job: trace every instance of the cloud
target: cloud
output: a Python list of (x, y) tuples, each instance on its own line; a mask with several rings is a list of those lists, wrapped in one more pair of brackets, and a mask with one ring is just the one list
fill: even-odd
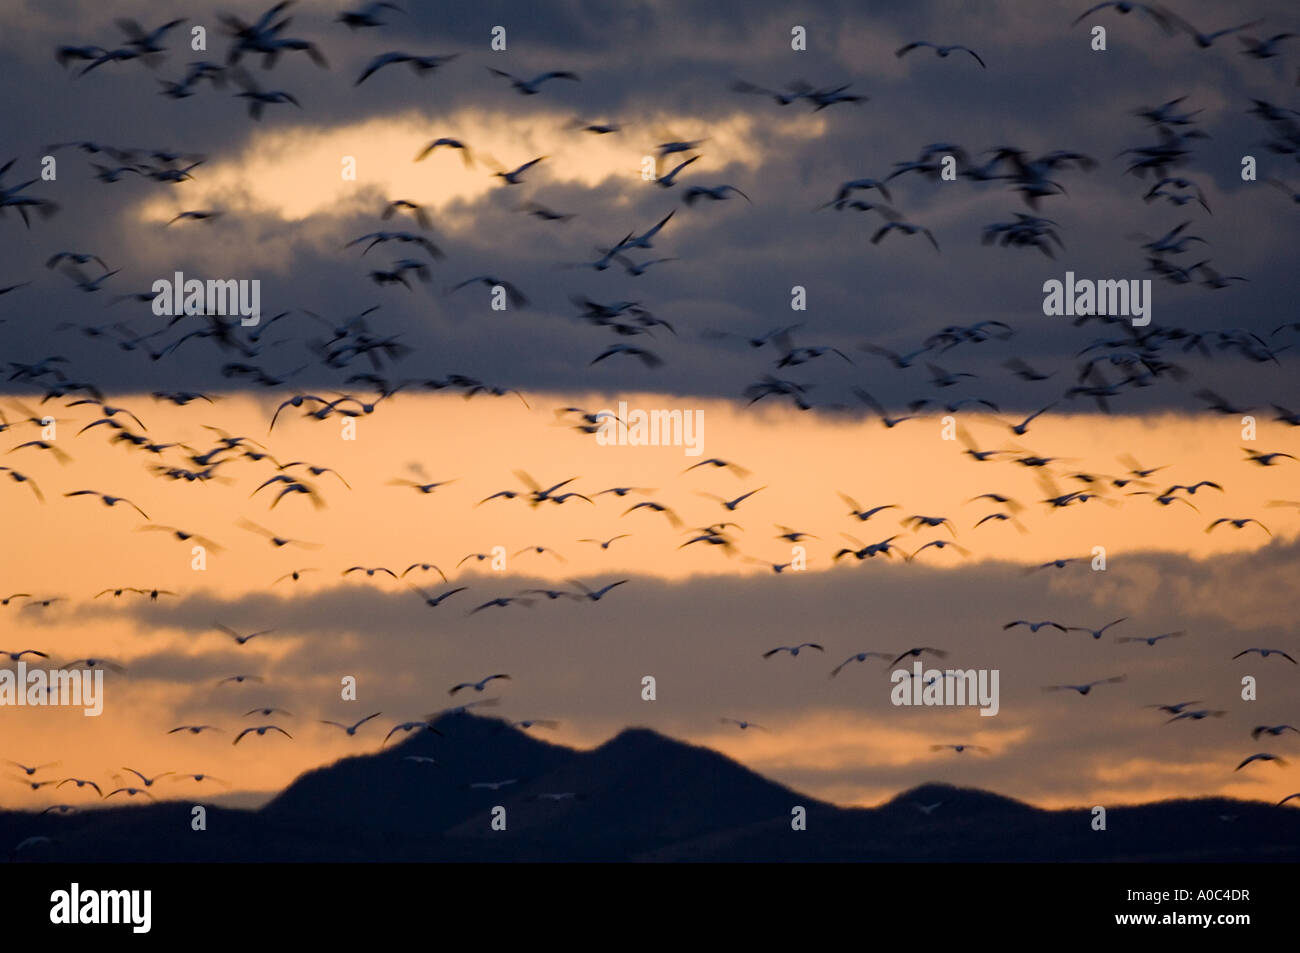
[[(343, 674), (355, 677), (369, 711), (374, 699), (396, 722), (453, 704), (452, 683), (502, 670), (514, 679), (481, 697), (503, 697), (502, 714), (560, 719), (565, 739), (590, 747), (634, 722), (714, 747), (773, 778), (815, 795), (868, 803), (930, 779), (972, 784), (1051, 805), (1100, 803), (1187, 793), (1272, 797), (1286, 778), (1233, 775), (1255, 725), (1285, 719), (1294, 673), (1284, 660), (1230, 657), (1249, 644), (1290, 645), (1297, 630), (1286, 600), (1254, 605), (1252, 620), (1229, 631), (1223, 617), (1275, 583), (1272, 570), (1296, 564), (1297, 545), (1256, 554), (1225, 555), (1211, 562), (1171, 554), (1128, 554), (1121, 565), (1099, 574), (1083, 569), (1068, 584), (1026, 584), (1016, 567), (996, 562), (954, 569), (878, 565), (792, 579), (696, 577), (676, 583), (638, 576), (599, 603), (545, 602), (532, 608), (494, 609), (466, 617), (479, 592), (515, 592), (540, 580), (506, 576), (487, 589), (478, 588), (459, 609), (450, 603), (431, 611), (417, 599), (373, 586), (337, 585), (293, 598), (251, 593), (234, 599), (195, 594), (168, 605), (137, 604), (124, 612), (145, 639), (151, 632), (184, 632), (190, 651), (147, 650), (130, 662), (131, 679), (204, 685), (237, 671), (264, 674), (256, 695), (334, 714), (328, 700)], [(842, 659), (862, 650), (897, 652), (912, 645), (934, 645), (950, 652), (939, 668), (992, 668), (1000, 672), (1001, 708), (997, 717), (981, 717), (975, 709), (897, 708), (890, 703), (889, 668), (876, 660), (848, 667), (834, 680), (827, 672)], [(999, 619), (1051, 618), (1086, 627), (1129, 614), (1099, 642), (1083, 633), (1003, 631)], [(1146, 706), (1198, 699), (1198, 707), (1225, 709), (1226, 716), (1167, 724), (1169, 716)], [(211, 619), (226, 619), (238, 631), (274, 625), (276, 633), (237, 649), (212, 630)], [(1043, 693), (1043, 686), (1125, 674), (1128, 681), (1086, 695)], [(1178, 644), (1117, 644), (1115, 636), (1183, 629), (1187, 634)], [(202, 717), (215, 717), (242, 688), (203, 689)], [(812, 639), (827, 651), (762, 659), (765, 649)], [(1260, 701), (1241, 701), (1239, 677), (1253, 674), (1260, 682)], [(981, 744), (991, 751), (930, 752), (930, 744)], [(746, 718), (768, 729), (744, 731), (717, 723), (720, 718)], [(641, 701), (641, 678), (657, 679), (658, 701)], [(170, 720), (186, 717), (196, 699), (182, 701)]]

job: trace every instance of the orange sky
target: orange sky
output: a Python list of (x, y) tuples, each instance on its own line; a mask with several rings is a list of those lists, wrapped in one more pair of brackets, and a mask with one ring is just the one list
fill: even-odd
[[(57, 407), (54, 442), (75, 460), (67, 466), (31, 447), (4, 460), (33, 477), (48, 500), (42, 506), (25, 486), (0, 481), (0, 508), (14, 544), (0, 551), (0, 576), (6, 589), (69, 599), (44, 610), (0, 609), (0, 649), (38, 648), (60, 661), (97, 654), (125, 663), (127, 675), (109, 675), (105, 716), (85, 719), (79, 711), (8, 709), (2, 756), (28, 763), (61, 760), (54, 772), (106, 780), (122, 767), (211, 773), (246, 791), (273, 791), (307, 768), (377, 745), (392, 724), (448, 705), (446, 686), (512, 659), (492, 637), (499, 625), (543, 618), (552, 607), (494, 609), (464, 620), (465, 609), (523, 586), (519, 578), (600, 583), (628, 577), (678, 583), (738, 576), (776, 585), (770, 569), (701, 545), (676, 549), (687, 537), (648, 511), (619, 516), (634, 500), (655, 499), (673, 506), (689, 528), (732, 518), (740, 553), (773, 563), (791, 559), (775, 523), (807, 531), (808, 572), (842, 580), (868, 567), (831, 564), (846, 531), (868, 543), (897, 533), (906, 552), (948, 532), (901, 529), (898, 518), (915, 513), (950, 516), (969, 558), (930, 549), (918, 561), (963, 574), (979, 561), (1030, 565), (1107, 548), (1109, 585), (1124, 577), (1129, 554), (1187, 554), (1199, 561), (1292, 544), (1300, 534), (1300, 513), (1263, 503), (1300, 497), (1296, 462), (1265, 468), (1244, 462), (1243, 446), (1300, 453), (1300, 443), (1280, 425), (1263, 423), (1255, 444), (1241, 443), (1238, 422), (1230, 418), (1051, 416), (1016, 439), (995, 418), (963, 417), (963, 423), (984, 450), (1015, 446), (1066, 459), (1051, 466), (1062, 492), (1080, 485), (1064, 478), (1077, 470), (1118, 476), (1117, 448), (1135, 448), (1143, 466), (1167, 465), (1153, 489), (1210, 478), (1230, 491), (1201, 490), (1193, 499), (1200, 512), (1109, 491), (1115, 506), (1095, 502), (1047, 513), (1033, 470), (1007, 462), (976, 463), (942, 437), (939, 418), (914, 419), (888, 432), (876, 423), (842, 423), (777, 407), (739, 411), (730, 403), (657, 395), (527, 395), (529, 400), (400, 395), (357, 423), (357, 440), (342, 440), (339, 420), (306, 421), (291, 410), (266, 434), (277, 399), (234, 396), (178, 409), (135, 394), (114, 399), (139, 415), (155, 440), (213, 447), (205, 422), (265, 443), (280, 461), (306, 460), (338, 469), (352, 490), (329, 474), (311, 479), (329, 505), (318, 511), (297, 496), (268, 511), (274, 487), (249, 497), (273, 465), (240, 461), (218, 469), (231, 482), (171, 483), (144, 470), (158, 461), (185, 465), (176, 448), (156, 457), (109, 444), (107, 427), (75, 435), (93, 416)], [(801, 709), (675, 713), (666, 705), (650, 716), (631, 690), (623, 713), (600, 702), (583, 718), (587, 687), (556, 695), (578, 660), (558, 658), (542, 687), (511, 684), (499, 715), (544, 718), (557, 706), (571, 713), (553, 739), (587, 747), (629, 724), (644, 723), (720, 750), (768, 776), (840, 803), (872, 803), (898, 791), (893, 774), (968, 782), (1050, 806), (1102, 799), (1138, 800), (1190, 793), (1277, 798), (1300, 786), (1295, 770), (1259, 764), (1235, 775), (1218, 752), (1161, 759), (1138, 753), (1090, 764), (1079, 779), (1039, 777), (1016, 753), (1045, 729), (1036, 687), (994, 719), (947, 711), (921, 722), (912, 713), (864, 708), (836, 682), (836, 697), (810, 695)], [(338, 700), (338, 679), (375, 639), (364, 620), (339, 622), (352, 632), (292, 683), (217, 687), (202, 672), (272, 671), (310, 655), (314, 634), (272, 617), (144, 624), (127, 598), (91, 600), (99, 589), (124, 585), (170, 589), (200, 608), (291, 591), (270, 581), (293, 568), (316, 567), (291, 594), (328, 596), (339, 585), (380, 590), (414, 614), (422, 607), (407, 587), (386, 577), (340, 579), (340, 570), (355, 564), (403, 568), (415, 561), (432, 561), (469, 588), (401, 637), (426, 641), (436, 676), (375, 656), (364, 663), (391, 683), (363, 682), (356, 704)], [(704, 457), (688, 458), (680, 447), (606, 447), (556, 422), (555, 407), (613, 408), (620, 399), (632, 407), (704, 410)], [(654, 487), (652, 494), (531, 508), (517, 500), (474, 504), (497, 490), (521, 489), (514, 468), (587, 495), (617, 484)], [(194, 573), (189, 546), (153, 532), (136, 512), (61, 493), (85, 488), (126, 496), (159, 522), (206, 535), (225, 547)], [(263, 722), (239, 716), (260, 704), (283, 704), (296, 714), (284, 723), (295, 739), (252, 738), (232, 749), (232, 730)], [(1294, 616), (1285, 600), (1242, 607), (1243, 625), (1295, 634)], [(1007, 524), (972, 525), (998, 507), (970, 497), (994, 490), (1023, 502), (1024, 535)], [(555, 548), (567, 561), (531, 552), (511, 559), (501, 574), (458, 559), (500, 545), (510, 554), (535, 543)], [(1270, 681), (1275, 718), (1294, 719), (1295, 674), (1260, 663)], [(234, 525), (243, 517), (323, 549), (278, 549)], [(832, 635), (806, 690), (823, 691), (826, 670), (857, 647)], [(958, 763), (930, 754), (928, 744), (961, 739), (993, 750)], [(0, 805), (37, 807), (54, 801), (11, 782), (0, 788)], [(412, 476), (414, 463), (432, 480), (455, 480), (428, 497), (387, 481)], [(478, 641), (453, 647), (463, 670), (441, 670), (438, 644), (464, 629)], [(901, 504), (861, 524), (846, 515), (838, 490), (866, 505)], [(386, 714), (352, 739), (315, 719), (351, 721), (381, 708)], [(632, 597), (632, 585), (590, 608), (617, 634), (620, 600)], [(211, 627), (218, 620), (243, 630), (277, 630), (240, 648)], [(682, 474), (689, 464), (716, 455), (752, 470), (748, 479), (709, 467)], [(1272, 530), (1219, 528), (1206, 535), (1210, 519), (1258, 515)], [(956, 603), (926, 608), (960, 627), (984, 610)], [(197, 719), (224, 726), (220, 735), (166, 735), (167, 728)], [(700, 645), (698, 666), (725, 673), (732, 664), (723, 650)], [(701, 492), (732, 496), (764, 486), (731, 515)], [(716, 719), (743, 715), (769, 726), (768, 732), (726, 730)], [(1245, 737), (1230, 751), (1281, 750), (1288, 741)], [(1160, 626), (1159, 609), (1134, 598), (1133, 612)], [(606, 550), (577, 540), (631, 533)], [(1078, 671), (1078, 678), (1109, 675), (1110, 659)], [(10, 432), (13, 446), (39, 434), (23, 425)], [(719, 606), (711, 626), (726, 628), (729, 612)], [(168, 667), (150, 675), (150, 659), (162, 654)], [(410, 710), (390, 710), (397, 687)], [(1123, 749), (1114, 735), (1089, 743)], [(82, 803), (65, 786), (56, 798)]]

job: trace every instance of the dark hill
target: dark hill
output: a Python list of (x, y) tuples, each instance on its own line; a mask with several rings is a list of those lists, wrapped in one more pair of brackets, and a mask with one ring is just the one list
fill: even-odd
[[(307, 772), (259, 811), (210, 807), (207, 831), (192, 832), (190, 801), (90, 809), (69, 817), (0, 811), (0, 856), (33, 861), (513, 861), (578, 860), (727, 861), (1300, 861), (1300, 809), (1224, 799), (1182, 800), (1135, 806), (1108, 806), (1107, 831), (1093, 831), (1090, 809), (1044, 810), (986, 791), (928, 783), (873, 809), (842, 809), (791, 791), (707, 748), (686, 744), (640, 728), (629, 729), (590, 752), (554, 745), (495, 719), (455, 714), (434, 723), (444, 737), (422, 732), (375, 752)], [(13, 847), (33, 834), (51, 837), (57, 842), (12, 854)], [(797, 804), (807, 811), (807, 830), (792, 830), (791, 811)], [(506, 808), (506, 830), (491, 829), (493, 807)], [(434, 757), (437, 765), (413, 761), (409, 757)], [(473, 784), (507, 782), (494, 790)]]

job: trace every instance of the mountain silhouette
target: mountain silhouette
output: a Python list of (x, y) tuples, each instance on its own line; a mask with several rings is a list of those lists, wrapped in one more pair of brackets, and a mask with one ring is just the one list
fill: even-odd
[[(86, 862), (427, 861), (1264, 861), (1300, 861), (1300, 809), (1219, 798), (1169, 801), (1135, 806), (1107, 805), (1106, 830), (1095, 830), (1092, 807), (1046, 811), (991, 792), (940, 784), (921, 785), (875, 808), (841, 808), (792, 791), (707, 748), (680, 742), (644, 728), (630, 728), (589, 752), (555, 745), (500, 720), (456, 713), (433, 722), (442, 737), (421, 731), (381, 749), (305, 773), (258, 811), (208, 806), (206, 830), (192, 831), (193, 801), (93, 808), (68, 816), (0, 811), (0, 855), (15, 859), (11, 848), (32, 835), (52, 837), (55, 843), (27, 848), (17, 860)], [(505, 830), (492, 827), (494, 808), (504, 808)], [(806, 830), (794, 829), (795, 808), (806, 814)]]

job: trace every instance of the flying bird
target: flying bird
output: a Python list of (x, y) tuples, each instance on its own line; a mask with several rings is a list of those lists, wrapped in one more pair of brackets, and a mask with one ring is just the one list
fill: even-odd
[(549, 80), (562, 79), (576, 81), (580, 79), (575, 73), (568, 71), (552, 71), (541, 74), (530, 80), (521, 79), (503, 71), (488, 66), (488, 71), (494, 75), (508, 80), (513, 88), (522, 95), (535, 95), (539, 93), (541, 85)]
[(446, 147), (460, 151), (464, 163), (467, 168), (473, 164), (472, 152), (467, 145), (459, 139), (451, 137), (441, 137), (431, 141), (412, 161), (421, 161), (439, 147)]
[(1257, 761), (1262, 762), (1272, 761), (1277, 763), (1281, 767), (1286, 766), (1286, 760), (1276, 755), (1268, 753), (1256, 753), (1246, 758), (1238, 764), (1234, 771), (1238, 771), (1250, 764)]
[(472, 688), (477, 692), (482, 692), (489, 683), (494, 680), (510, 680), (511, 675), (498, 673), (493, 675), (488, 676), (477, 682), (462, 682), (455, 685), (449, 690), (449, 694), (453, 695), (463, 689)]
[(83, 490), (85, 489), (64, 493), (64, 497), (72, 497), (88, 495), (96, 497), (107, 507), (113, 507), (119, 503), (125, 503), (132, 508), (139, 512), (144, 519), (149, 520), (148, 515), (135, 504), (123, 497), (118, 497), (92, 490)]
[(404, 63), (409, 64), (416, 76), (423, 76), (455, 59), (459, 54), (452, 54), (444, 56), (423, 56), (405, 53), (400, 51), (391, 51), (377, 56), (370, 61), (353, 85), (358, 86), (386, 66)]
[(873, 234), (871, 244), (878, 244), (890, 233), (896, 231), (906, 235), (924, 234), (933, 246), (937, 252), (941, 250), (932, 232), (926, 227), (899, 220), (888, 222)]
[(8, 760), (7, 763), (22, 770), (24, 774), (30, 777), (36, 773), (46, 768), (57, 766), (61, 762), (50, 762), (34, 766), (30, 766), (14, 761)]
[(220, 623), (213, 623), (216, 628), (232, 638), (238, 646), (244, 645), (253, 638), (269, 634), (275, 630), (265, 630), (257, 631), (244, 635)]
[(592, 602), (597, 602), (604, 596), (613, 589), (630, 581), (625, 579), (607, 584), (599, 589), (592, 589), (577, 579), (570, 581), (581, 590), (583, 596)]
[(833, 678), (837, 676), (841, 670), (851, 663), (860, 663), (865, 661), (870, 658), (879, 658), (889, 661), (892, 657), (890, 653), (886, 653), (875, 651), (865, 651), (854, 654), (838, 665), (831, 672), (829, 677)]
[(1120, 683), (1126, 681), (1126, 676), (1120, 675), (1079, 685), (1069, 684), (1046, 686), (1043, 691), (1050, 691), (1073, 690), (1077, 692), (1081, 695), (1087, 695), (1094, 687), (1099, 685)]
[(965, 52), (972, 56), (982, 68), (986, 68), (986, 64), (981, 57), (968, 47), (960, 45), (942, 45), (924, 41), (915, 41), (907, 44), (895, 51), (895, 57), (900, 58), (912, 50), (919, 48), (933, 48), (938, 58), (945, 58), (955, 51)]
[(1234, 660), (1243, 656), (1254, 653), (1259, 655), (1263, 658), (1267, 658), (1271, 655), (1275, 654), (1290, 661), (1293, 664), (1298, 664), (1294, 658), (1286, 652), (1278, 649), (1260, 648), (1249, 648), (1238, 653), (1232, 657)]
[(1095, 640), (1099, 640), (1108, 629), (1126, 620), (1129, 617), (1122, 617), (1104, 625), (1098, 629), (1090, 629), (1086, 627), (1071, 626), (1066, 628), (1066, 631), (1078, 631), (1087, 633), (1092, 635)]
[(74, 783), (77, 788), (88, 787), (93, 788), (98, 795), (102, 798), (104, 797), (102, 790), (97, 783), (93, 781), (74, 778), (65, 778), (56, 785), (56, 789), (61, 787), (67, 783)]
[(811, 642), (804, 642), (794, 646), (780, 646), (762, 653), (762, 657), (766, 659), (783, 652), (787, 652), (793, 657), (797, 657), (801, 650), (807, 648), (814, 649), (820, 652), (825, 652), (824, 647), (817, 643)]
[(434, 597), (424, 590), (414, 586), (410, 587), (421, 596), (429, 607), (436, 608), (443, 601), (453, 595), (460, 592), (466, 591), (466, 587), (458, 587), (442, 593)]
[(1185, 633), (1181, 631), (1175, 631), (1151, 636), (1129, 636), (1116, 638), (1118, 643), (1145, 643), (1150, 646), (1154, 646), (1157, 642), (1166, 639), (1182, 637)]
[(148, 777), (138, 770), (127, 767), (123, 767), (124, 770), (136, 775), (139, 778), (146, 788), (151, 787), (160, 778), (175, 774), (171, 771), (161, 773), (152, 777)]
[(1262, 734), (1266, 734), (1276, 737), (1281, 735), (1288, 730), (1295, 732), (1300, 733), (1300, 729), (1288, 724), (1284, 724), (1273, 726), (1257, 726), (1251, 732), (1252, 739), (1258, 739)]
[(1220, 518), (1213, 521), (1204, 532), (1209, 533), (1216, 527), (1221, 524), (1229, 524), (1234, 528), (1239, 530), (1252, 523), (1258, 525), (1267, 535), (1272, 536), (1271, 532), (1263, 523), (1256, 519), (1252, 518)]
[(251, 733), (255, 733), (260, 737), (264, 736), (269, 731), (275, 731), (280, 733), (291, 739), (293, 736), (283, 729), (275, 725), (263, 725), (244, 729), (238, 734), (231, 745), (236, 745), (247, 735)]
[(355, 736), (359, 727), (374, 718), (378, 717), (383, 712), (376, 712), (365, 717), (350, 725), (343, 724), (338, 722), (326, 720), (320, 720), (320, 723), (331, 725), (339, 728), (345, 732), (349, 737)]
[(405, 13), (403, 8), (393, 3), (382, 0), (376, 0), (366, 4), (358, 10), (346, 10), (338, 14), (334, 22), (344, 23), (350, 30), (382, 26), (386, 22), (379, 17), (385, 9)]
[(1033, 622), (1022, 620), (1017, 620), (1004, 624), (1002, 627), (1004, 631), (1019, 626), (1025, 626), (1029, 628), (1031, 632), (1035, 633), (1041, 628), (1049, 626), (1057, 629), (1062, 632), (1068, 631), (1067, 627), (1063, 626), (1058, 623), (1051, 621), (1045, 621)]
[(1167, 34), (1173, 33), (1174, 25), (1170, 14), (1162, 8), (1155, 5), (1136, 2), (1132, 0), (1107, 0), (1086, 10), (1076, 18), (1072, 25), (1076, 25), (1092, 14), (1101, 10), (1113, 7), (1118, 14), (1125, 15), (1135, 12), (1139, 12), (1148, 18)]
[[(408, 734), (412, 731), (418, 730), (431, 732), (440, 737), (445, 737), (429, 720), (418, 720), (405, 722), (394, 726), (385, 737), (383, 744), (386, 744), (392, 735), (400, 731)], [(421, 760), (409, 757), (404, 760)], [(433, 763), (437, 763), (430, 759), (422, 759)]]

